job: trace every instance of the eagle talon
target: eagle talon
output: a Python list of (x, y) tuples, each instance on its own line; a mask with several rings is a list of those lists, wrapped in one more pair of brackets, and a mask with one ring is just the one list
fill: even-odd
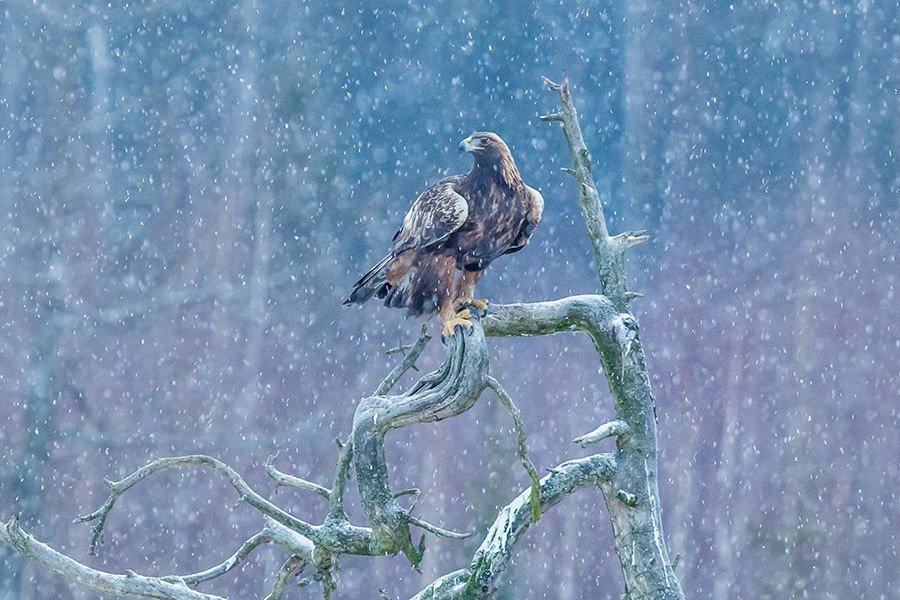
[(457, 325), (467, 328), (472, 328), (472, 322), (471, 320), (472, 316), (468, 309), (461, 310), (451, 319), (444, 321), (442, 332), (442, 337), (447, 338), (455, 334), (455, 329)]
[(481, 312), (485, 312), (489, 305), (489, 301), (486, 299), (469, 299), (464, 303), (475, 308)]
[(455, 305), (458, 311), (459, 310), (465, 307), (469, 307), (474, 308), (480, 312), (485, 312), (489, 305), (489, 301), (486, 299), (464, 298), (460, 298), (455, 301)]

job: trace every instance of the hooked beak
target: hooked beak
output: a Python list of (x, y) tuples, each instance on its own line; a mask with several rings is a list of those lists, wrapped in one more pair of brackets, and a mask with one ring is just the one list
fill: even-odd
[(459, 143), (458, 150), (460, 154), (467, 151), (470, 152), (477, 151), (483, 149), (481, 147), (474, 143), (470, 135)]

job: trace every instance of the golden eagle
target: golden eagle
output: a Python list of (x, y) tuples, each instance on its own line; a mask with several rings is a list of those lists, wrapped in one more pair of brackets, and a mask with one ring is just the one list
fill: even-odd
[(475, 286), (485, 269), (499, 256), (518, 251), (524, 247), (541, 219), (544, 200), (539, 192), (524, 184), (507, 144), (495, 133), (478, 131), (459, 143), (459, 150), (471, 152), (475, 162), (469, 174), (446, 177), (420, 195), (404, 217), (401, 227), (394, 236), (390, 252), (355, 283), (353, 290), (345, 304), (362, 304), (374, 295), (391, 308), (405, 308), (411, 316), (441, 314), (444, 336), (453, 335), (456, 325), (471, 327), (471, 313), (464, 307), (468, 305), (484, 310), (488, 302), (474, 299)]

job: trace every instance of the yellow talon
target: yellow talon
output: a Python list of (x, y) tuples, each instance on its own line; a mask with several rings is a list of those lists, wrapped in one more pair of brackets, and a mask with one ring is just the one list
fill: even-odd
[(488, 299), (471, 299), (467, 301), (467, 304), (471, 305), (478, 309), (479, 311), (483, 311), (487, 310), (489, 303)]
[(443, 337), (449, 337), (455, 334), (455, 326), (459, 325), (466, 328), (472, 328), (471, 316), (470, 310), (466, 309), (458, 313), (452, 318), (444, 322), (442, 332)]
[(455, 301), (455, 305), (457, 308), (463, 306), (469, 305), (481, 311), (485, 311), (489, 305), (489, 301), (485, 299), (464, 298), (460, 298)]

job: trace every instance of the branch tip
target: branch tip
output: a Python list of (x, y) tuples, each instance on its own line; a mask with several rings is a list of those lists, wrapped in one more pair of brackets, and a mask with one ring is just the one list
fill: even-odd
[[(545, 76), (540, 76), (543, 82), (550, 90), (555, 91), (560, 91), (562, 87), (561, 85), (551, 80)], [(565, 78), (564, 81), (565, 83)]]
[(282, 472), (277, 469), (274, 464), (275, 456), (269, 456), (265, 463), (265, 469), (267, 474), (276, 482), (276, 486), (285, 486), (312, 492), (327, 499), (331, 497), (331, 490), (320, 485)]
[(408, 352), (405, 353), (404, 360), (393, 369), (385, 378), (376, 389), (374, 393), (375, 396), (382, 396), (388, 393), (405, 373), (410, 369), (418, 371), (415, 362), (421, 355), (431, 338), (427, 332), (427, 326), (423, 324), (416, 342), (410, 346)]
[[(441, 528), (412, 515), (407, 514), (406, 517), (410, 523), (439, 537), (454, 539), (465, 539), (473, 535), (475, 532), (457, 532)], [(420, 542), (420, 546), (424, 546), (424, 536)]]
[(573, 443), (577, 443), (584, 448), (588, 446), (599, 442), (610, 437), (626, 435), (631, 432), (627, 422), (620, 420), (616, 420), (604, 424), (592, 431), (573, 440)]

